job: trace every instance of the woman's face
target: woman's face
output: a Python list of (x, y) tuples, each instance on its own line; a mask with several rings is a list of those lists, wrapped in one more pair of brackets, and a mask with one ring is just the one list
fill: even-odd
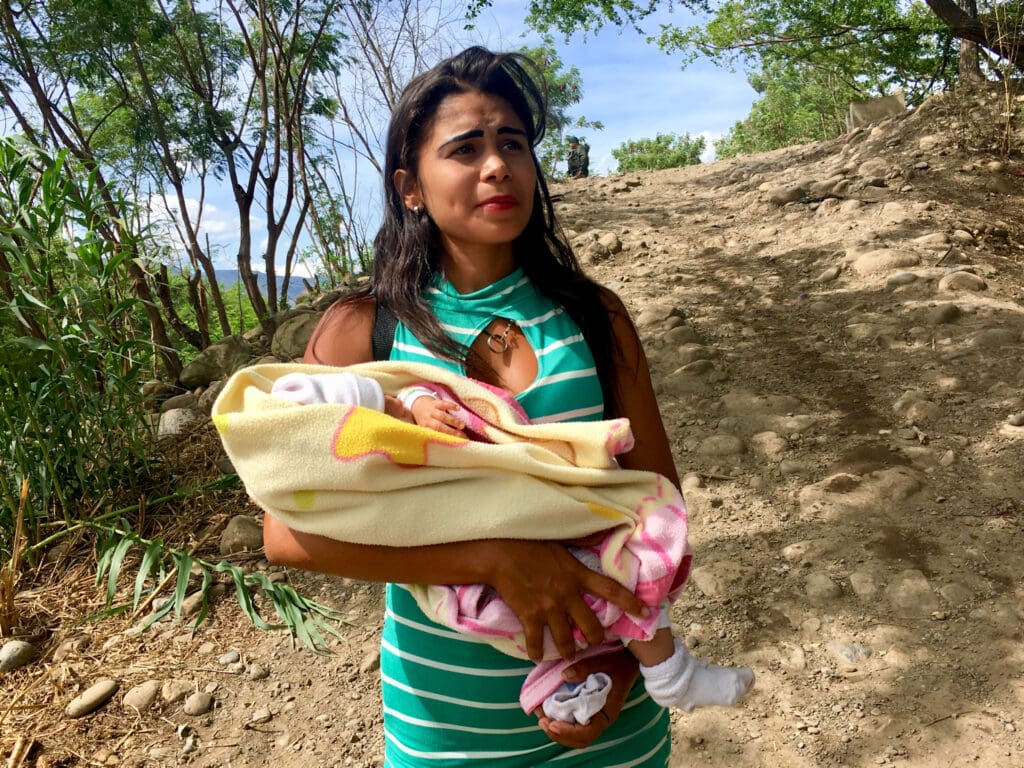
[(396, 172), (396, 183), (408, 208), (425, 207), (441, 233), (443, 245), (449, 254), (459, 251), (479, 251), (479, 246), (508, 246), (524, 230), (531, 214), (536, 183), (536, 172), (525, 127), (507, 101), (497, 96), (471, 91), (446, 97), (439, 106), (425, 139), (418, 152), (418, 179), (402, 169)]

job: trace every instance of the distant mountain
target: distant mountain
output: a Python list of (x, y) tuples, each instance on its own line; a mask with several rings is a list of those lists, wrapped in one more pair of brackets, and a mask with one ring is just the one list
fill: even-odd
[[(217, 279), (221, 286), (229, 288), (240, 280), (240, 275), (237, 269), (217, 269), (216, 272)], [(290, 301), (294, 301), (297, 297), (305, 291), (305, 285), (302, 279), (293, 276), (289, 282), (288, 296)], [(258, 282), (261, 288), (261, 292), (266, 296), (267, 281), (267, 277), (265, 273), (257, 273), (258, 278)], [(281, 277), (277, 276), (277, 285), (279, 294), (282, 288), (283, 282)]]

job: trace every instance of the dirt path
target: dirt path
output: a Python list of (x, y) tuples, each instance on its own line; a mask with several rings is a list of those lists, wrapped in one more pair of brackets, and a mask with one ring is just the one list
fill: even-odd
[[(1024, 653), (1022, 649), (1024, 468), (1024, 390), (1024, 185), (1019, 154), (1004, 161), (987, 149), (995, 139), (998, 92), (973, 98), (935, 100), (912, 116), (831, 142), (687, 169), (566, 183), (555, 187), (560, 215), (594, 274), (621, 294), (633, 312), (647, 349), (689, 508), (698, 567), (672, 618), (698, 655), (754, 666), (758, 688), (742, 708), (673, 716), (673, 765), (729, 767), (1024, 765)], [(328, 658), (291, 648), (288, 638), (250, 630), (227, 600), (195, 638), (175, 623), (143, 636), (125, 636), (114, 619), (85, 629), (93, 640), (87, 649), (50, 666), (45, 695), (25, 698), (57, 709), (99, 675), (119, 678), (123, 691), (146, 680), (181, 680), (189, 693), (208, 691), (216, 706), (205, 715), (186, 716), (179, 703), (158, 705), (141, 717), (127, 714), (117, 699), (98, 714), (78, 721), (17, 710), (3, 723), (3, 748), (34, 728), (44, 747), (37, 765), (378, 766), (383, 752), (375, 649), (382, 615), (379, 587), (290, 574), (298, 588), (338, 606), (349, 622)], [(7, 693), (42, 673), (0, 679)]]

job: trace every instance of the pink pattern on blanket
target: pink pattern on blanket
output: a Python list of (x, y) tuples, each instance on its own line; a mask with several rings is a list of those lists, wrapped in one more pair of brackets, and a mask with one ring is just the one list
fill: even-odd
[[(439, 398), (456, 403), (460, 407), (455, 415), (463, 421), (467, 435), (474, 441), (493, 442), (486, 434), (486, 430), (494, 425), (468, 406), (461, 398), (446, 386), (431, 382), (424, 382), (416, 386), (421, 386), (434, 392)], [(529, 420), (525, 412), (517, 401), (506, 391), (482, 382), (474, 380), (475, 383), (491, 392), (509, 407), (517, 424), (528, 424)]]
[[(659, 496), (666, 497), (659, 500), (652, 496), (642, 500), (642, 519), (614, 560), (619, 573), (614, 576), (653, 610), (648, 618), (632, 615), (606, 600), (589, 594), (584, 598), (607, 631), (609, 641), (624, 639), (649, 640), (657, 629), (658, 609), (661, 603), (674, 601), (684, 585), (690, 571), (692, 556), (687, 544), (687, 517), (682, 498), (672, 484), (662, 478)], [(511, 642), (524, 656), (526, 652), (522, 626), (515, 614), (492, 588), (484, 585), (462, 585), (450, 587), (436, 587), (440, 592), (434, 607), (436, 617), (454, 629), (483, 638), (502, 638)], [(547, 669), (529, 677), (529, 693), (524, 686), (524, 708), (528, 713), (558, 686), (546, 690), (539, 680), (557, 679)], [(550, 634), (546, 632), (544, 640), (544, 658), (553, 661), (559, 657)], [(595, 551), (609, 557), (615, 544), (614, 536), (607, 536)], [(586, 640), (578, 628), (573, 629), (579, 649), (586, 649)]]

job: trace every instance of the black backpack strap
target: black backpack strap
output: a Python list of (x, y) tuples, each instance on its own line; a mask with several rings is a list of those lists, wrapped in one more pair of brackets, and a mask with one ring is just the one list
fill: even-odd
[(394, 340), (394, 336), (398, 321), (393, 313), (376, 300), (372, 336), (372, 352), (374, 361), (385, 361), (389, 359)]

